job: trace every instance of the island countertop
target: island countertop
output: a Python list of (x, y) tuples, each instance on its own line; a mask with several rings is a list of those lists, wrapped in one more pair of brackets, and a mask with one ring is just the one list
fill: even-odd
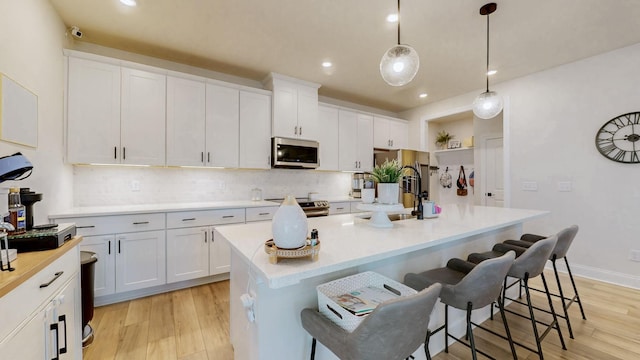
[(215, 230), (228, 241), (236, 255), (250, 264), (251, 271), (257, 275), (259, 281), (264, 281), (269, 288), (277, 289), (298, 283), (304, 279), (345, 269), (383, 259), (460, 240), (547, 215), (549, 211), (462, 205), (453, 204), (443, 206), (443, 211), (438, 218), (419, 220), (413, 219), (394, 221), (393, 228), (376, 228), (369, 225), (368, 220), (362, 219), (363, 214), (348, 214), (308, 219), (309, 230), (318, 229), (321, 246), (318, 260), (314, 262), (308, 259), (284, 259), (275, 264), (271, 264), (264, 249), (264, 242), (272, 238), (271, 222), (267, 222), (219, 227)]

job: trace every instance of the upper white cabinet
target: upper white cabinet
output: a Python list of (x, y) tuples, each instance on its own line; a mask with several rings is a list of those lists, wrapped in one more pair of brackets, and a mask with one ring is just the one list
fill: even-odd
[(339, 116), (337, 108), (323, 105), (320, 105), (318, 109), (318, 136), (317, 140), (320, 145), (319, 153), (320, 163), (318, 170), (340, 170), (339, 157), (340, 153), (339, 146)]
[(69, 57), (67, 92), (67, 160), (71, 163), (91, 163), (114, 164), (120, 163), (120, 88), (121, 78), (119, 66), (82, 59)]
[(284, 76), (279, 74), (271, 73), (265, 80), (265, 84), (269, 89), (273, 91), (273, 105), (272, 136), (316, 140), (318, 139), (318, 129), (317, 125), (318, 113), (318, 89), (320, 85)]
[(339, 142), (340, 158), (339, 160), (340, 170), (347, 171), (371, 171), (373, 168), (373, 116), (352, 111), (339, 109)]
[(382, 149), (404, 149), (408, 148), (408, 124), (402, 120), (389, 118), (378, 116), (374, 116), (374, 147)]
[(68, 74), (68, 104), (67, 158), (70, 163), (85, 163), (159, 165), (165, 165), (165, 119), (166, 97), (166, 75), (71, 57), (70, 56)]
[(241, 168), (269, 169), (271, 167), (270, 150), (271, 109), (272, 101), (270, 95), (256, 92), (240, 91), (240, 135), (239, 158), (239, 164)]
[(165, 133), (166, 87), (166, 75), (122, 67), (121, 71), (122, 77), (121, 108), (121, 129), (122, 163), (127, 164), (150, 165), (165, 165)]
[(205, 82), (171, 76), (167, 76), (167, 103), (166, 126), (167, 166), (200, 166), (205, 165)]
[(240, 98), (238, 89), (212, 84), (208, 83), (206, 87), (206, 153), (205, 160), (207, 166), (236, 168), (239, 164), (239, 148)]

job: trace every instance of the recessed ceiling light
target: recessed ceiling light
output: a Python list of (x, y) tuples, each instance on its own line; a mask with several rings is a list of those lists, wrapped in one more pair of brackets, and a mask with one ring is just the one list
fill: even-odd
[(135, 0), (120, 0), (121, 3), (127, 6), (134, 7), (137, 5), (137, 1)]
[(497, 70), (489, 70), (487, 73), (488, 76), (495, 75), (497, 72)]
[(324, 61), (322, 64), (323, 67), (325, 68), (329, 68), (333, 66), (333, 64), (329, 61)]
[(398, 14), (396, 13), (392, 13), (394, 14), (390, 14), (386, 17), (386, 21), (391, 23), (399, 21), (398, 20)]
[(426, 93), (422, 93), (418, 95), (420, 96), (418, 97), (423, 98), (425, 98), (429, 95)]

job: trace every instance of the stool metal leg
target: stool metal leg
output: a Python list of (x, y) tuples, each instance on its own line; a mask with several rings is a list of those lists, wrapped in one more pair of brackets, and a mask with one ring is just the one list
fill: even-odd
[(498, 304), (503, 323), (506, 333), (509, 344), (512, 354), (514, 360), (517, 360), (517, 356), (514, 344), (508, 325), (504, 308), (504, 297), (502, 297), (498, 299)]
[(537, 328), (536, 322), (532, 305), (528, 283), (528, 272), (523, 279), (526, 299), (533, 330), (536, 343), (538, 351), (539, 359), (543, 360), (543, 356), (541, 344), (539, 334)]
[[(428, 329), (424, 345), (424, 347), (426, 358), (427, 360), (431, 360), (431, 357), (429, 349), (429, 342), (431, 334), (431, 333)], [(446, 336), (445, 337), (446, 339)]]
[(551, 260), (553, 267), (556, 281), (558, 288), (564, 314), (564, 316), (567, 326), (569, 333), (570, 339), (574, 339), (573, 331), (571, 325), (570, 320), (567, 309), (568, 308), (566, 303), (564, 294), (560, 280), (556, 265), (556, 258), (555, 253)]
[(449, 335), (448, 328), (448, 305), (445, 304), (445, 333), (444, 337), (445, 341), (445, 353), (448, 353), (448, 339)]
[(315, 359), (316, 341), (317, 342), (315, 338), (313, 338), (312, 341), (312, 346), (310, 359), (313, 360)]
[(580, 309), (583, 320), (586, 320), (586, 318), (583, 307), (582, 303), (578, 294), (578, 291), (571, 271), (566, 255), (564, 258), (567, 269), (574, 291), (575, 297)]
[(553, 323), (550, 325), (555, 327), (558, 333), (559, 337), (563, 350), (564, 350), (568, 349), (566, 348), (562, 333), (561, 331), (553, 305), (551, 296), (548, 287), (544, 274), (540, 274), (546, 293), (549, 304), (550, 309), (553, 319)]
[(470, 345), (472, 354), (472, 358), (473, 360), (477, 360), (477, 356), (476, 351), (474, 337), (472, 331), (471, 315), (472, 311), (472, 304), (470, 301), (467, 305), (467, 317), (466, 315), (467, 323), (467, 332), (468, 338)]

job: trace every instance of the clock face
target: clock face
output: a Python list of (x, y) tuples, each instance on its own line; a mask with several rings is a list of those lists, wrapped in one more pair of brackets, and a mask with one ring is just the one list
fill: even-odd
[(611, 160), (623, 163), (640, 163), (640, 112), (634, 112), (618, 116), (605, 123), (596, 134), (595, 142), (598, 150), (602, 155)]

